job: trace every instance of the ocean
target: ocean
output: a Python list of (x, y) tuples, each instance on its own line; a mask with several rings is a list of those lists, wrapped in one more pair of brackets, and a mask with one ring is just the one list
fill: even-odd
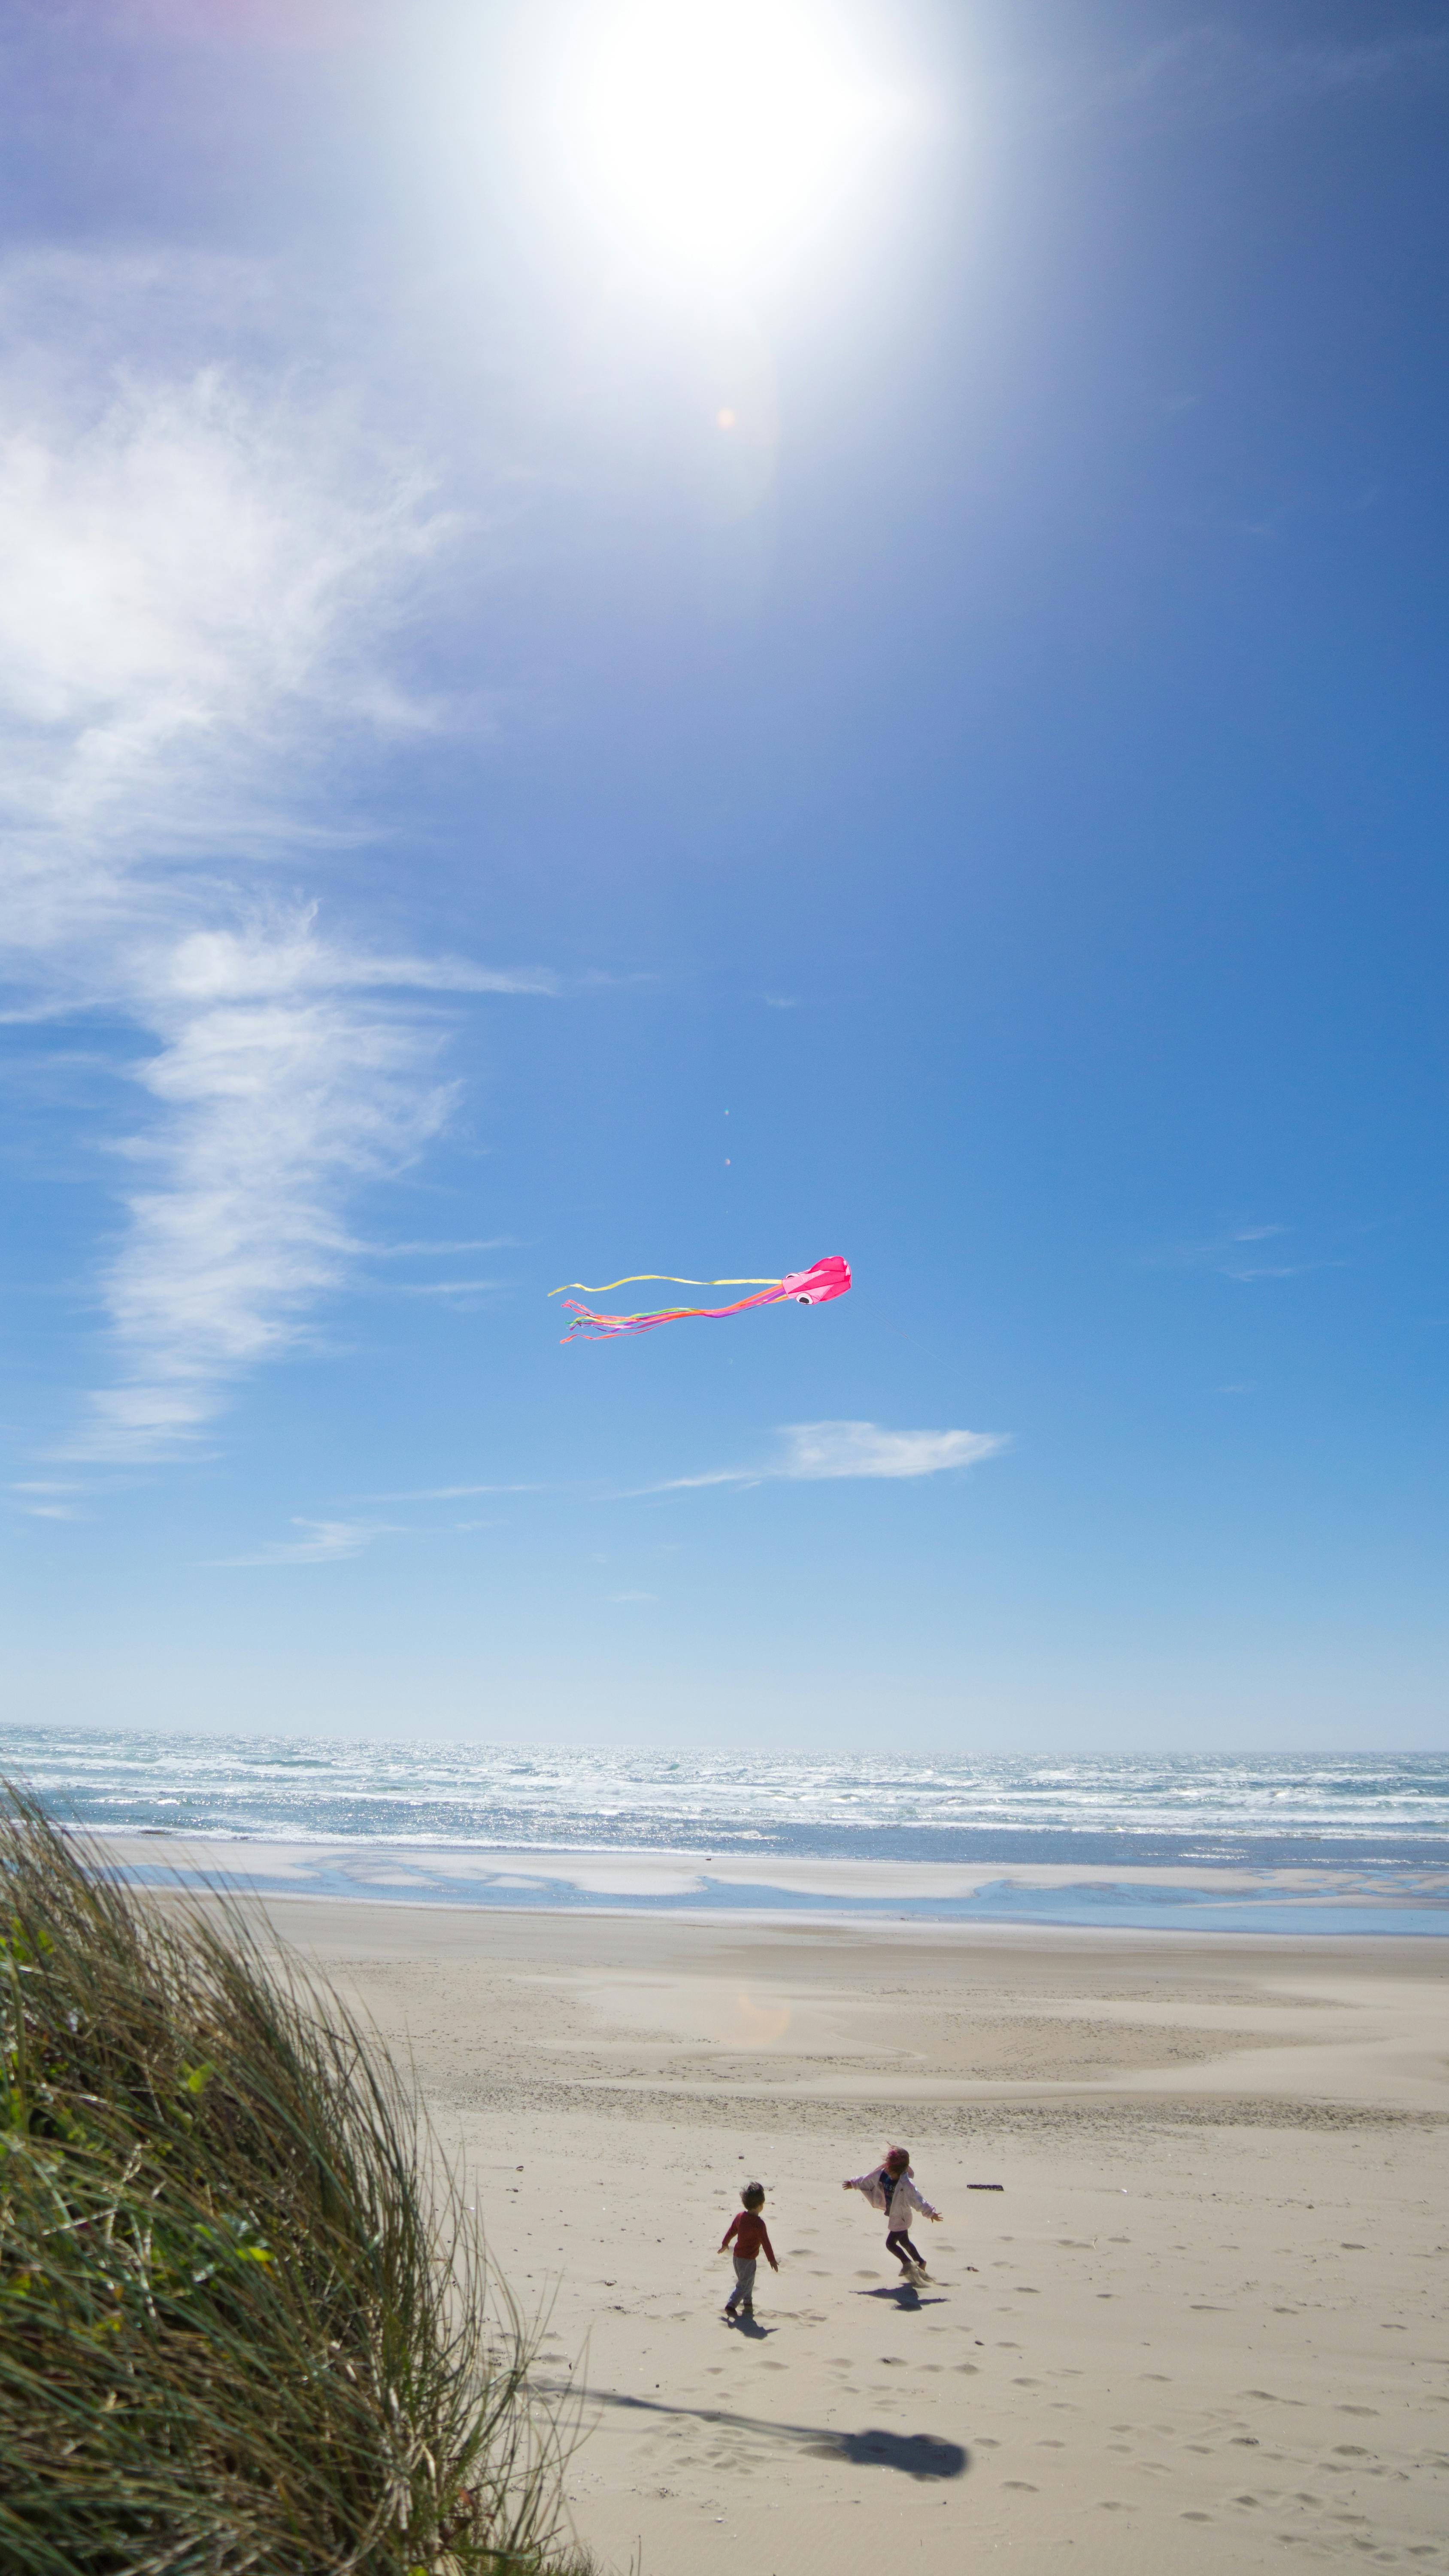
[(104, 1838), (128, 1873), (147, 1884), (190, 1883), (213, 1874), (269, 1892), (447, 1903), (590, 1905), (1208, 1929), (1449, 1933), (1449, 1754), (1001, 1757), (997, 1756), (699, 1752), (0, 1727), (0, 1771), (31, 1786), (57, 1820)]

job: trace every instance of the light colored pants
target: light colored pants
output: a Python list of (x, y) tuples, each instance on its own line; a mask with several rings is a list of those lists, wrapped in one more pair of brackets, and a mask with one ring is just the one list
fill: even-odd
[(757, 2259), (746, 2259), (736, 2255), (733, 2259), (736, 2279), (735, 2288), (726, 2304), (732, 2310), (740, 2303), (747, 2307), (752, 2306), (757, 2264)]

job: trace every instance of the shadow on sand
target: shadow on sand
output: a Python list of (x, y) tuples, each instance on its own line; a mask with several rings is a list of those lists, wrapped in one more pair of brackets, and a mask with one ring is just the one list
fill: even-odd
[[(758, 2419), (724, 2409), (679, 2407), (625, 2393), (596, 2390), (586, 2392), (562, 2388), (558, 2391), (596, 2405), (673, 2420), (686, 2419), (741, 2431), (797, 2446), (808, 2456), (835, 2460), (848, 2465), (891, 2468), (918, 2481), (947, 2481), (964, 2475), (971, 2465), (967, 2447), (929, 2434), (904, 2435), (873, 2427), (853, 2432)], [(535, 2382), (546, 2393), (553, 2393), (547, 2383)]]
[(896, 2283), (854, 2293), (864, 2298), (888, 2301), (900, 2312), (914, 2312), (928, 2305), (947, 2303), (946, 2294), (942, 2292), (929, 2293), (924, 2299), (913, 2284)]

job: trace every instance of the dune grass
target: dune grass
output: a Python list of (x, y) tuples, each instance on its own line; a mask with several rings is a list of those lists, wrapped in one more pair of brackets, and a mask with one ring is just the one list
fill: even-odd
[(506, 2299), (486, 2278), (478, 2233), (385, 2051), (344, 2010), (259, 1946), (237, 1908), (148, 1906), (108, 1872), (101, 1854), (56, 1831), (23, 1792), (2, 1791), (0, 1808), (0, 2563), (42, 2576), (313, 2576), (541, 2576), (579, 2563), (557, 2549), (560, 2440), (527, 2401), (527, 2342)]

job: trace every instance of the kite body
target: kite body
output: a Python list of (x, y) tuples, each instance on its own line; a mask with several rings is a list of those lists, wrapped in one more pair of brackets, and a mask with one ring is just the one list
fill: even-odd
[[(562, 1339), (566, 1342), (576, 1337), (602, 1339), (643, 1332), (663, 1323), (687, 1318), (717, 1320), (761, 1306), (793, 1301), (806, 1306), (820, 1305), (846, 1293), (852, 1284), (849, 1266), (843, 1257), (831, 1256), (800, 1272), (775, 1280), (722, 1280), (711, 1282), (676, 1280), (669, 1283), (708, 1286), (742, 1285), (759, 1291), (755, 1295), (715, 1308), (680, 1306), (631, 1315), (608, 1315), (566, 1300), (566, 1309), (574, 1319)], [(663, 1274), (637, 1274), (635, 1278), (616, 1281), (603, 1288), (586, 1288), (583, 1283), (568, 1283), (590, 1296), (647, 1279), (663, 1278)]]

